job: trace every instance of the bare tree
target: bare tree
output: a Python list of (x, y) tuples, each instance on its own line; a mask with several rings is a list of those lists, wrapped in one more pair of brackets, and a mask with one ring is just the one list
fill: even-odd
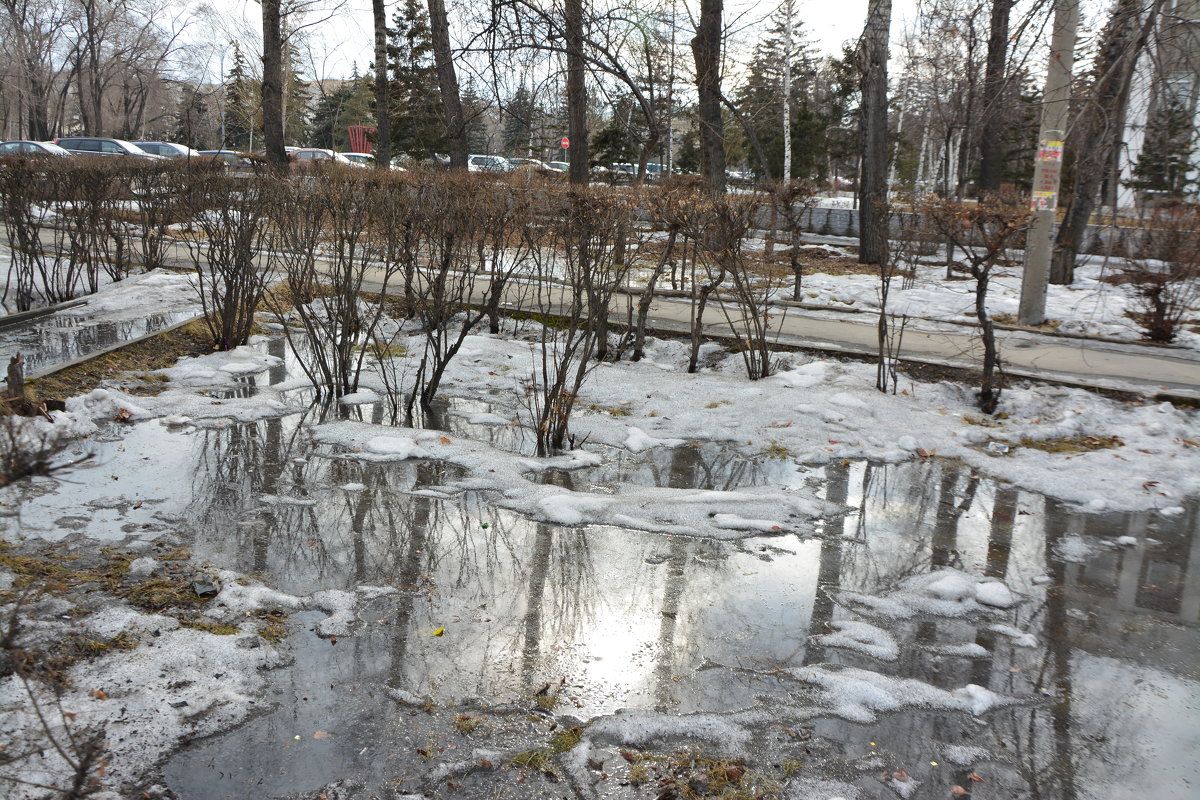
[(376, 129), (375, 148), (375, 164), (378, 169), (390, 170), (391, 148), (391, 116), (387, 50), (387, 21), (385, 0), (372, 0), (374, 31), (375, 108)]
[(1094, 207), (1101, 183), (1115, 154), (1113, 126), (1123, 126), (1134, 68), (1156, 25), (1165, 0), (1152, 0), (1147, 6), (1144, 0), (1118, 0), (1102, 36), (1094, 71), (1094, 82), (1074, 125), (1067, 145), (1074, 154), (1073, 177), (1062, 221), (1055, 239), (1050, 266), (1050, 282), (1058, 284), (1069, 284), (1073, 281), (1075, 261)]
[(467, 142), (467, 128), (449, 34), (449, 24), (444, 0), (428, 0), (434, 58), (442, 100), (447, 137), (449, 142), (451, 168), (466, 169), (468, 153)]
[(980, 139), (980, 163), (978, 185), (979, 191), (993, 193), (999, 190), (1003, 157), (1001, 135), (1005, 122), (1002, 105), (1003, 91), (1006, 80), (1010, 13), (1015, 0), (992, 0), (990, 24), (982, 100), (983, 110), (982, 129)]
[(860, 130), (862, 159), (860, 197), (860, 238), (859, 263), (880, 264), (886, 258), (887, 239), (886, 225), (888, 197), (887, 175), (888, 157), (887, 138), (888, 132), (887, 109), (887, 69), (889, 30), (891, 21), (891, 0), (869, 0), (866, 24), (861, 45), (862, 77), (862, 119)]
[(700, 15), (695, 36), (691, 43), (696, 70), (696, 79), (699, 98), (697, 108), (702, 166), (710, 191), (716, 194), (723, 194), (726, 186), (723, 119), (721, 109), (721, 52), (723, 0), (701, 0)]
[(986, 307), (987, 295), (993, 270), (1005, 260), (1008, 249), (1023, 240), (1031, 218), (1025, 199), (1015, 195), (993, 195), (973, 204), (954, 202), (941, 199), (928, 201), (918, 206), (919, 213), (926, 215), (941, 235), (963, 251), (968, 261), (970, 272), (975, 281), (975, 310), (984, 351), (978, 406), (984, 413), (995, 414), (1002, 389), (1001, 366), (993, 325)]
[(261, 0), (263, 50), (262, 99), (262, 121), (265, 153), (268, 163), (281, 170), (288, 162), (284, 144), (283, 77), (282, 73), (284, 40), (282, 28), (281, 0)]

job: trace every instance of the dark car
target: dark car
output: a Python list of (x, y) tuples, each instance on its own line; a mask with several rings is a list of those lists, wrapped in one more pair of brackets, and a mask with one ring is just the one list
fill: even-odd
[(145, 151), (128, 141), (112, 138), (90, 137), (61, 137), (54, 143), (75, 155), (106, 156), (121, 156), (148, 159), (159, 159), (163, 157)]
[(169, 158), (188, 158), (199, 155), (199, 152), (185, 145), (159, 141), (139, 141), (132, 143), (142, 150), (151, 154)]
[(43, 142), (28, 140), (15, 140), (0, 143), (0, 156), (35, 157), (68, 157), (73, 155), (68, 151), (51, 142)]

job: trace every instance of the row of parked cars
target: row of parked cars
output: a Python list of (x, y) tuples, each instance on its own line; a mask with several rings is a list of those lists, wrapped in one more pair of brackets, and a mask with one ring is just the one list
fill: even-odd
[[(246, 170), (261, 160), (261, 156), (229, 149), (205, 150), (198, 151), (182, 144), (160, 141), (143, 141), (131, 142), (113, 137), (61, 137), (53, 142), (17, 140), (0, 143), (0, 156), (52, 156), (63, 157), (78, 155), (127, 157), (158, 160), (180, 158), (195, 158), (220, 162), (233, 171)], [(544, 162), (534, 158), (508, 158), (496, 155), (472, 154), (468, 157), (468, 170), (474, 172), (505, 173), (525, 171), (547, 176), (564, 177), (570, 165), (563, 161)], [(292, 171), (303, 172), (322, 164), (336, 163), (349, 166), (368, 167), (375, 164), (374, 156), (368, 153), (339, 153), (329, 149), (287, 147)], [(592, 169), (594, 178), (632, 182), (638, 173), (637, 165), (629, 163), (614, 163), (607, 167), (600, 166)], [(647, 165), (647, 179), (656, 180), (667, 174), (663, 164), (652, 163)], [(408, 156), (398, 156), (390, 161), (391, 169), (404, 171)], [(448, 166), (449, 157), (437, 153), (434, 163)]]

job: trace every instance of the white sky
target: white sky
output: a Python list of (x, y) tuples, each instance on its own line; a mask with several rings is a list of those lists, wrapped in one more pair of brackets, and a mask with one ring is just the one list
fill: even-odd
[[(348, 77), (355, 62), (361, 72), (371, 60), (373, 40), (370, 0), (347, 0), (327, 18), (310, 28), (310, 63), (305, 65), (306, 75), (335, 78)], [(215, 12), (203, 15), (205, 21), (193, 28), (193, 39), (202, 51), (211, 55), (208, 80), (219, 80), (222, 52), (227, 51), (229, 41), (235, 37), (245, 42), (261, 34), (260, 6), (250, 0), (208, 0)], [(844, 43), (860, 36), (868, 0), (798, 0), (797, 5), (807, 35), (821, 53), (837, 54)], [(735, 28), (729, 54), (735, 60), (743, 60), (759, 38), (763, 25), (755, 25), (779, 6), (777, 2), (752, 0), (726, 0), (726, 24)], [(917, 0), (893, 0), (893, 42), (904, 22), (914, 14)], [(393, 1), (388, 4), (389, 19), (399, 4)], [(328, 14), (313, 13), (309, 19), (320, 20)], [(687, 19), (680, 3), (680, 19)], [(337, 0), (326, 0), (328, 10)]]

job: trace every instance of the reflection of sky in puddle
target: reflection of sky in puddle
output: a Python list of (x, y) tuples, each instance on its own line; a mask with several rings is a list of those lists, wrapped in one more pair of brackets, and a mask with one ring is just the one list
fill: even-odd
[[(24, 534), (59, 538), (78, 530), (99, 540), (173, 533), (206, 562), (260, 576), (287, 592), (386, 584), (401, 591), (372, 601), (361, 612), (362, 628), (333, 647), (299, 620), (291, 640), (297, 663), (273, 674), (272, 710), (228, 733), (193, 745), (175, 756), (167, 773), (188, 798), (247, 797), (238, 782), (212, 782), (210, 762), (245, 781), (284, 770), (271, 792), (308, 789), (350, 773), (387, 779), (412, 753), (392, 724), (401, 711), (383, 692), (391, 686), (445, 703), (528, 703), (537, 685), (566, 681), (559, 709), (585, 719), (627, 706), (683, 712), (732, 710), (763, 701), (785, 708), (800, 704), (795, 687), (774, 680), (775, 670), (819, 663), (860, 667), (949, 689), (974, 683), (1036, 703), (991, 713), (983, 723), (957, 715), (915, 710), (892, 714), (866, 726), (825, 718), (815, 730), (848, 758), (864, 754), (866, 741), (884, 741), (911, 766), (936, 761), (947, 744), (993, 748), (998, 738), (1031, 768), (994, 767), (991, 789), (1006, 797), (1033, 790), (1061, 798), (1076, 775), (1102, 757), (1136, 771), (1112, 779), (1149, 788), (1189, 767), (1189, 738), (1168, 724), (1166, 740), (1142, 713), (1127, 748), (1101, 747), (1083, 736), (1114, 736), (1105, 682), (1119, 682), (1122, 701), (1153, 710), (1168, 696), (1185, 708), (1200, 701), (1196, 624), (1200, 606), (1200, 549), (1195, 502), (1177, 519), (1138, 514), (1076, 515), (1038, 495), (972, 476), (953, 463), (930, 461), (888, 466), (853, 463), (814, 468), (746, 457), (712, 444), (642, 453), (604, 450), (604, 465), (561, 476), (579, 491), (622, 482), (721, 489), (746, 484), (810, 485), (851, 511), (823, 520), (820, 538), (766, 537), (727, 543), (602, 527), (573, 529), (538, 523), (490, 507), (484, 495), (423, 495), (458, 473), (430, 462), (363, 464), (311, 443), (300, 416), (245, 425), (177, 430), (149, 422), (96, 438), (96, 459), (56, 481), (37, 481), (17, 509)], [(846, 589), (883, 596), (906, 578), (944, 565), (1002, 579), (1029, 600), (1003, 620), (1035, 635), (1039, 647), (1020, 647), (976, 620), (925, 618), (879, 622), (901, 643), (902, 659), (888, 664), (807, 640), (836, 621), (858, 618), (835, 598)], [(1138, 766), (1152, 747), (1175, 759), (1178, 769), (1154, 775)], [(1051, 558), (1067, 537), (1093, 551), (1081, 564)], [(317, 729), (334, 731), (336, 743), (292, 745), (294, 734)], [(947, 657), (940, 648), (971, 643), (987, 648), (986, 657)], [(929, 786), (964, 780), (948, 773), (928, 776)], [(1116, 547), (1120, 536), (1134, 536), (1136, 546)], [(1045, 700), (1043, 695), (1072, 698), (1071, 705)], [(1196, 720), (1194, 706), (1179, 717)]]

